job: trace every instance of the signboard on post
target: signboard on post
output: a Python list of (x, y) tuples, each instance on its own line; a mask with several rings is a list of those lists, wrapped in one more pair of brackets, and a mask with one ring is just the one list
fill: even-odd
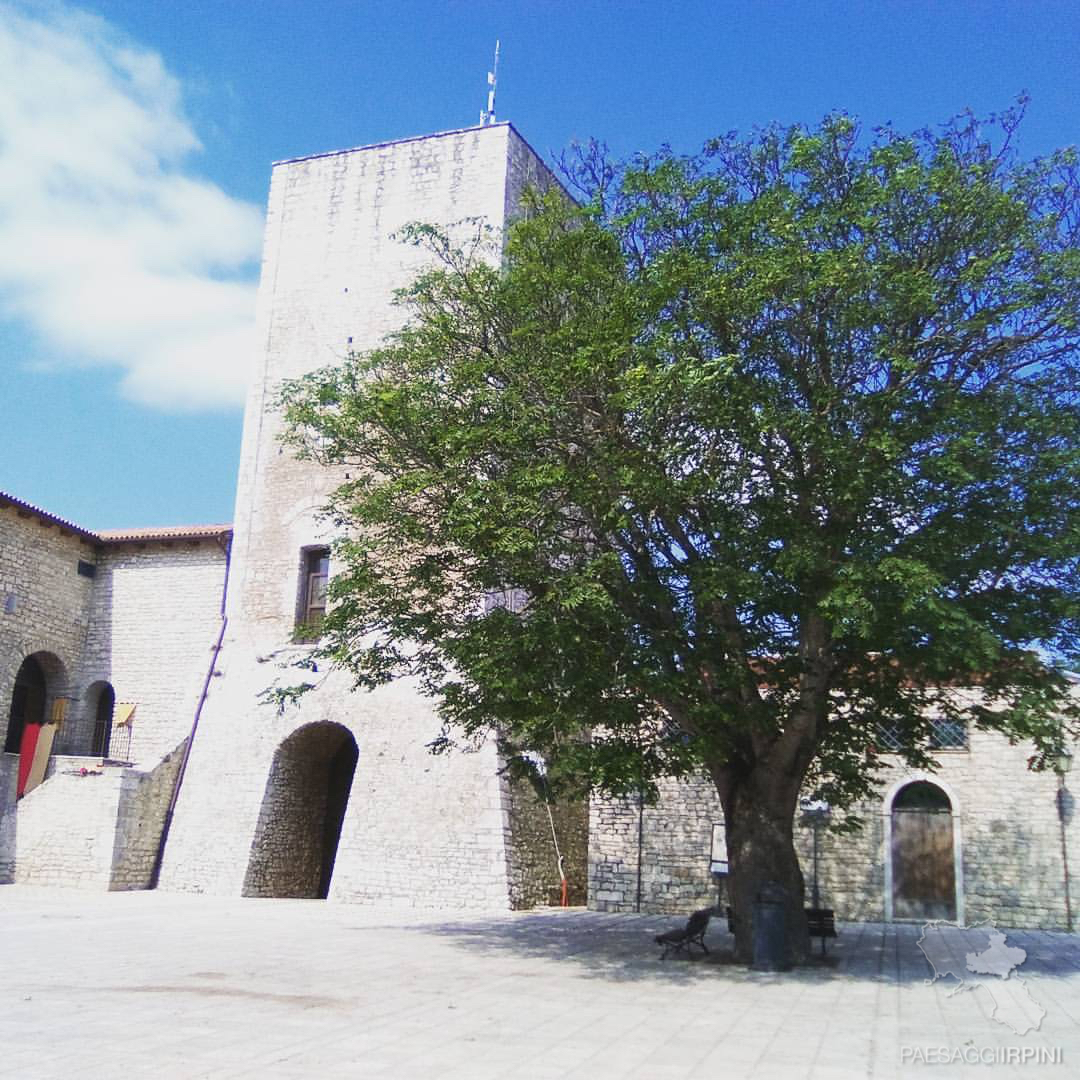
[(714, 875), (728, 875), (729, 867), (726, 837), (726, 827), (724, 821), (713, 823), (712, 830), (710, 860), (710, 872)]

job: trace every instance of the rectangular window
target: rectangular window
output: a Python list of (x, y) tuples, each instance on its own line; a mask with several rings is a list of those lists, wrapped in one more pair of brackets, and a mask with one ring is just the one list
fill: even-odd
[(80, 559), (77, 564), (77, 573), (81, 576), (89, 578), (94, 578), (96, 574), (96, 566), (89, 562)]
[[(961, 720), (935, 718), (931, 720), (927, 743), (928, 748), (942, 750), (968, 750), (967, 725)], [(898, 726), (879, 724), (877, 728), (877, 745), (883, 752), (898, 752), (904, 749), (910, 740)]]
[(932, 748), (944, 749), (964, 750), (968, 748), (968, 740), (967, 727), (963, 720), (938, 718), (933, 720), (930, 741)]
[(326, 600), (330, 550), (325, 547), (304, 549), (303, 556), (299, 600), (297, 612), (297, 640), (313, 640), (317, 638), (326, 612)]

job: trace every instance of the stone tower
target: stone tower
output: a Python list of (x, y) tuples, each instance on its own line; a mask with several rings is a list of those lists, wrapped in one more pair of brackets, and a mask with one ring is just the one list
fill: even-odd
[[(257, 318), (257, 361), (246, 406), (223, 648), (191, 749), (159, 880), (162, 888), (266, 896), (316, 896), (434, 906), (493, 908), (528, 902), (527, 864), (536, 864), (536, 852), (522, 852), (516, 834), (544, 832), (518, 828), (522, 813), (500, 775), (495, 749), (433, 757), (425, 747), (440, 731), (431, 702), (405, 681), (369, 693), (351, 692), (348, 676), (330, 672), (318, 690), (282, 716), (258, 698), (301, 647), (292, 644), (297, 626), (318, 615), (330, 536), (316, 513), (337, 476), (311, 463), (296, 461), (278, 442), (282, 424), (273, 404), (279, 383), (378, 343), (404, 317), (391, 299), (422, 267), (425, 254), (393, 237), (414, 220), (446, 226), (477, 217), (501, 231), (527, 185), (548, 186), (553, 176), (511, 126), (503, 123), (279, 162), (272, 171)], [(548, 866), (542, 888), (559, 880)]]

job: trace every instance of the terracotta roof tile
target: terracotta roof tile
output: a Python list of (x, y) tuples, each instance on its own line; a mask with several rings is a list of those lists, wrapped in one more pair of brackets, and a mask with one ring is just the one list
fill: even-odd
[(0, 491), (0, 508), (9, 505), (24, 513), (32, 514), (42, 521), (68, 530), (90, 541), (104, 544), (158, 540), (193, 539), (215, 538), (232, 532), (232, 524), (183, 525), (91, 531), (4, 491)]
[(99, 530), (97, 535), (104, 543), (113, 543), (129, 541), (212, 538), (225, 534), (232, 534), (232, 524), (222, 523), (220, 524), (168, 526), (106, 530)]

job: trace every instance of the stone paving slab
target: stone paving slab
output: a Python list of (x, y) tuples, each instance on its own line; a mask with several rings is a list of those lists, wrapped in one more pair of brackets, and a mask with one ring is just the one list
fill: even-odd
[(713, 923), (709, 958), (660, 960), (651, 936), (680, 922), (670, 917), (556, 910), (483, 916), (379, 909), (312, 901), (228, 899), (160, 893), (101, 893), (0, 885), (0, 1076), (45, 1080), (78, 1078), (437, 1078), (450, 1080), (580, 1080), (584, 1078), (850, 1080), (859, 1077), (1016, 1077), (1080, 1075), (1080, 935), (1007, 930), (1008, 942), (1028, 952), (1021, 971), (1029, 994), (1046, 1012), (1039, 1029), (1021, 1037), (992, 1017), (993, 1002), (982, 988), (953, 994), (954, 979), (927, 982), (933, 972), (916, 943), (922, 928), (907, 925), (845, 924), (827, 959), (785, 975), (752, 972), (730, 963), (731, 937)]

